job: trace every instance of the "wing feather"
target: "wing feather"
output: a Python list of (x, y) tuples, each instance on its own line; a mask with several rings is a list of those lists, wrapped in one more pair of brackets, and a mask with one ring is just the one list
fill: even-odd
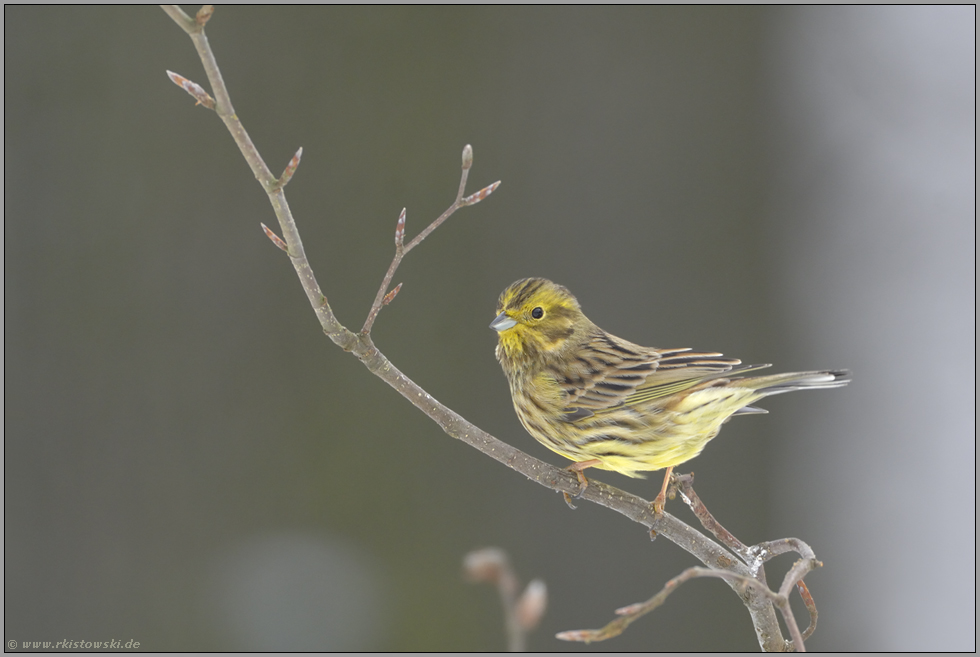
[(564, 412), (566, 421), (574, 422), (619, 407), (644, 403), (669, 396), (711, 380), (735, 373), (759, 369), (769, 365), (740, 365), (741, 361), (712, 352), (693, 352), (690, 348), (660, 349), (642, 347), (599, 330), (591, 336), (582, 349), (576, 350), (576, 360), (566, 364), (556, 379), (564, 395), (565, 405)]

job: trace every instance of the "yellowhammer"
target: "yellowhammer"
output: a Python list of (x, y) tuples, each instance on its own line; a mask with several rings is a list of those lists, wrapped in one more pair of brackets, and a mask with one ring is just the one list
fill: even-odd
[(590, 467), (616, 471), (631, 477), (643, 477), (639, 472), (667, 469), (662, 488), (654, 503), (655, 513), (661, 513), (672, 468), (697, 456), (732, 415), (767, 412), (749, 405), (766, 396), (801, 389), (836, 388), (849, 383), (848, 370), (802, 372), (743, 378), (730, 377), (770, 365), (740, 365), (741, 361), (714, 353), (696, 353), (687, 348), (663, 349), (643, 347), (606, 333), (584, 315), (577, 300), (566, 288), (543, 278), (526, 278), (513, 283), (498, 297), (497, 316), (489, 326), (499, 332), (496, 353), (508, 380), (517, 416), (531, 435), (549, 449), (575, 462), (568, 469), (577, 473), (583, 492), (589, 483), (581, 471)]

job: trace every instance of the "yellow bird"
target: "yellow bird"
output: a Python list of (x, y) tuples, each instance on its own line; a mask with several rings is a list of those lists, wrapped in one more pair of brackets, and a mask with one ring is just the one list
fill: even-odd
[(508, 380), (516, 413), (526, 430), (544, 446), (574, 462), (568, 469), (576, 473), (584, 491), (589, 482), (581, 472), (590, 467), (615, 471), (631, 477), (642, 477), (642, 472), (666, 469), (663, 485), (653, 504), (656, 513), (661, 513), (672, 468), (696, 457), (732, 415), (767, 412), (750, 405), (766, 396), (802, 389), (837, 388), (850, 382), (847, 370), (812, 371), (741, 378), (732, 378), (770, 365), (742, 365), (740, 360), (713, 353), (692, 352), (689, 348), (661, 349), (640, 346), (604, 332), (584, 315), (576, 298), (564, 287), (542, 278), (526, 278), (513, 283), (499, 296), (496, 319), (489, 326), (498, 332), (497, 357)]

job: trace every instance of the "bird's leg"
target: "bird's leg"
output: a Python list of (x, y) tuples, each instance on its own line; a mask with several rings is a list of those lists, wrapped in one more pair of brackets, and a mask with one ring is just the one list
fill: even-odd
[[(582, 471), (587, 468), (595, 466), (602, 462), (598, 459), (593, 459), (574, 463), (565, 469), (576, 474), (581, 486), (579, 491), (575, 496), (576, 499), (582, 496), (587, 488), (589, 483)], [(572, 503), (572, 498), (567, 492), (563, 492), (563, 497), (570, 508), (574, 509), (576, 508)]]
[(666, 493), (669, 482), (670, 482), (673, 466), (669, 466), (666, 471), (662, 487), (660, 492), (653, 502), (652, 504), (655, 515), (662, 515), (664, 506), (666, 499)]

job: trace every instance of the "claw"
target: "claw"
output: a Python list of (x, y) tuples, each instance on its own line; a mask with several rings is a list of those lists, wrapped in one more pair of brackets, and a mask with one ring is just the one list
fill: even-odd
[[(601, 461), (597, 459), (592, 459), (587, 461), (579, 462), (574, 463), (566, 468), (566, 470), (575, 473), (580, 484), (580, 488), (578, 492), (573, 498), (580, 499), (588, 487), (589, 483), (582, 471), (586, 468), (601, 464)], [(570, 508), (574, 509), (577, 507), (571, 502), (572, 498), (567, 492), (562, 492), (566, 502)]]

